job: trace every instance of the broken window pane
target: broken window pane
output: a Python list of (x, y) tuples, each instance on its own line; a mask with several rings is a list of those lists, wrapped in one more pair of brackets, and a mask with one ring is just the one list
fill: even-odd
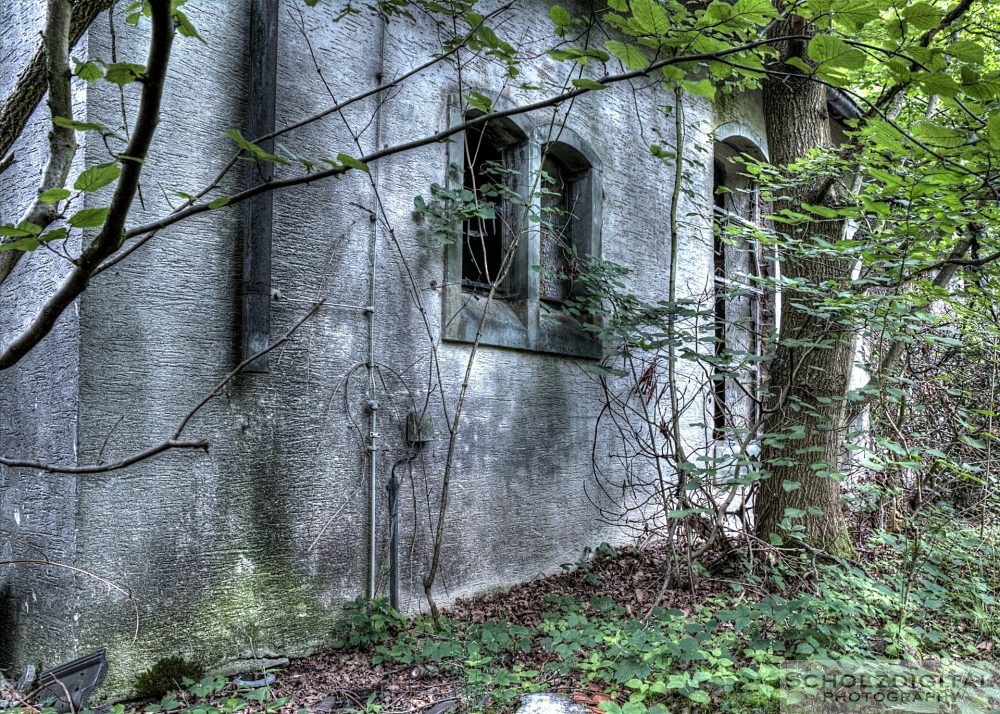
[(539, 294), (540, 299), (555, 302), (562, 302), (569, 296), (571, 269), (570, 261), (574, 244), (571, 198), (571, 187), (568, 168), (556, 157), (549, 155), (543, 160), (543, 187), (541, 198), (541, 228)]
[(503, 202), (503, 153), (491, 132), (485, 127), (478, 130), (472, 129), (465, 133), (465, 151), (466, 155), (464, 187), (474, 195), (477, 205), (482, 209), (477, 216), (466, 221), (463, 231), (462, 276), (463, 285), (488, 290), (500, 274), (505, 248), (503, 220), (505, 212)]

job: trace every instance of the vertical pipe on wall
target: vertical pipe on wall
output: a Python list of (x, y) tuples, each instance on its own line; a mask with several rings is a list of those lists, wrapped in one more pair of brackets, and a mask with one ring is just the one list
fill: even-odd
[[(242, 360), (268, 347), (270, 341), (271, 259), (273, 200), (271, 192), (264, 192), (246, 201), (244, 205), (242, 324)], [(250, 140), (273, 132), (275, 123), (278, 17), (279, 0), (251, 0), (249, 34), (249, 77), (248, 81), (246, 135)], [(266, 162), (247, 162), (246, 167), (246, 187), (250, 188), (273, 179), (273, 164)], [(244, 372), (265, 373), (269, 371), (268, 356), (264, 355), (245, 367)], [(273, 140), (260, 143), (266, 151), (273, 151)]]
[(390, 606), (398, 611), (400, 607), (399, 548), (399, 492), (401, 481), (396, 474), (397, 469), (402, 465), (411, 463), (416, 456), (419, 445), (415, 445), (408, 456), (396, 462), (391, 470), (390, 479), (387, 485), (389, 520), (389, 594)]
[[(376, 594), (377, 479), (376, 458), (376, 444), (378, 437), (378, 402), (376, 398), (376, 376), (375, 353), (377, 250), (378, 232), (378, 164), (370, 168), (374, 196), (370, 214), (371, 226), (369, 253), (369, 309), (368, 362), (370, 430), (369, 447), (369, 547), (368, 596), (372, 600)], [(384, 73), (385, 51), (385, 24), (379, 17), (379, 31), (377, 52), (378, 66), (375, 80), (378, 86), (382, 84)], [(374, 139), (376, 151), (381, 145), (382, 108), (383, 94), (378, 92), (375, 96)]]

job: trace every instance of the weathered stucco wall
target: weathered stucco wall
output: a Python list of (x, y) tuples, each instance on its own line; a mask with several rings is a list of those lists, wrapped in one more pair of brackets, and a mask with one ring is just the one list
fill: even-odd
[[(30, 470), (12, 471), (0, 468), (0, 561), (23, 561), (16, 565), (0, 565), (0, 670), (32, 656), (50, 661), (75, 649), (74, 606), (75, 576), (68, 570), (45, 561), (71, 565), (75, 560), (76, 480)], [(61, 318), (47, 340), (13, 368), (0, 373), (0, 454), (73, 465), (76, 454), (78, 371), (78, 316), (72, 309)], [(23, 328), (66, 271), (69, 262), (52, 252), (39, 251), (19, 263), (14, 272), (0, 288), (0, 348)], [(0, 222), (15, 222), (36, 194), (47, 152), (48, 109), (42, 105), (31, 117), (20, 139), (13, 146), (14, 163), (0, 175)], [(21, 0), (0, 5), (0, 96), (6, 97), (37, 44), (45, 10), (42, 0)], [(74, 84), (75, 111), (83, 110), (85, 87)], [(66, 242), (72, 252), (80, 243), (76, 234)], [(77, 46), (76, 51), (86, 53), (86, 37)], [(76, 171), (83, 165), (82, 157), (78, 157)], [(62, 250), (62, 243), (52, 244), (53, 249)]]
[[(275, 194), (272, 332), (278, 338), (320, 297), (329, 302), (272, 356), (270, 374), (239, 376), (191, 422), (187, 435), (210, 439), (209, 453), (171, 453), (109, 475), (33, 481), (60, 510), (50, 532), (79, 566), (130, 586), (140, 611), (140, 635), (134, 643), (132, 603), (77, 580), (70, 615), (76, 622), (73, 639), (50, 633), (45, 652), (68, 655), (101, 645), (112, 647), (112, 686), (121, 689), (133, 674), (166, 654), (180, 652), (209, 661), (235, 655), (302, 652), (326, 640), (338, 604), (366, 591), (367, 566), (369, 400), (379, 401), (376, 445), (378, 593), (387, 593), (386, 483), (395, 464), (403, 478), (401, 520), (402, 608), (419, 609), (447, 448), (446, 416), (454, 413), (470, 345), (441, 341), (443, 249), (413, 217), (413, 197), (446, 180), (447, 146), (434, 143), (372, 164), (371, 177), (361, 172)], [(167, 437), (185, 413), (239, 360), (242, 208), (222, 208), (164, 231), (128, 259), (95, 280), (66, 321), (67, 340), (49, 340), (24, 369), (0, 377), (2, 415), (26, 408), (25, 389), (60, 408), (33, 431), (18, 417), (17, 446), (87, 462), (111, 461)], [(476, 356), (457, 446), (438, 595), (442, 602), (546, 573), (621, 532), (596, 520), (591, 454), (605, 461), (614, 447), (610, 433), (595, 430), (601, 391), (577, 359), (485, 346)], [(222, 132), (243, 125), (247, 84), (247, 2), (185, 5), (208, 44), (177, 38), (158, 131), (132, 221), (137, 224), (169, 213), (171, 191), (195, 193), (211, 181), (235, 148)], [(603, 162), (603, 257), (631, 268), (630, 286), (650, 300), (665, 297), (668, 277), (668, 219), (674, 168), (650, 155), (649, 144), (673, 145), (673, 118), (661, 110), (674, 95), (620, 86), (577, 98), (566, 123)], [(383, 29), (368, 13), (329, 23), (328, 9), (281, 5), (276, 123), (282, 126), (327, 108), (331, 103), (420, 65), (435, 50), (432, 27), (400, 20)], [(283, 147), (310, 158), (358, 155), (446, 128), (449, 98), (458, 88), (454, 67), (442, 63), (379, 99), (371, 98), (281, 138)], [(711, 104), (686, 97), (687, 189), (681, 197), (680, 295), (705, 295), (711, 275)], [(495, 61), (473, 60), (462, 67), (465, 86), (496, 91), (515, 104), (539, 98), (520, 85), (561, 83), (567, 68), (542, 56), (511, 83)], [(502, 27), (509, 37), (541, 49), (550, 46), (546, 5), (519, 2)], [(403, 434), (406, 413), (427, 406), (440, 435), (409, 463)], [(122, 97), (101, 83), (88, 92), (88, 118), (119, 125)], [(123, 29), (120, 17), (115, 49), (120, 60), (143, 62), (146, 30)], [(90, 57), (111, 57), (109, 25), (99, 21), (89, 33)], [(369, 387), (369, 296), (374, 261), (374, 392)], [(9, 527), (12, 503), (31, 500), (5, 481), (0, 518)], [(244, 185), (240, 168), (223, 180), (219, 195), (233, 194)], [(102, 144), (86, 144), (87, 163), (107, 161)], [(41, 583), (49, 597), (64, 597), (66, 583)], [(42, 446), (30, 438), (55, 426), (58, 435)], [(552, 121), (551, 109), (527, 116), (533, 126)], [(125, 87), (124, 102), (130, 114), (137, 100), (137, 88)], [(57, 383), (68, 395), (53, 394), (52, 370), (69, 370)], [(685, 430), (691, 443), (704, 438), (703, 425)], [(16, 33), (3, 26), (4, 54)], [(31, 255), (30, 270), (48, 269)]]

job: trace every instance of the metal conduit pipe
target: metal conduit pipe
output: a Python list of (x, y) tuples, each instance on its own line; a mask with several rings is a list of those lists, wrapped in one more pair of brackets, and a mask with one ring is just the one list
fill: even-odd
[[(368, 597), (372, 600), (376, 595), (376, 533), (377, 511), (377, 478), (376, 455), (378, 433), (378, 414), (379, 404), (375, 397), (376, 384), (375, 373), (376, 288), (378, 227), (377, 214), (379, 197), (373, 194), (373, 205), (370, 213), (371, 229), (369, 257), (369, 331), (368, 348), (369, 400), (370, 428), (368, 449), (369, 455), (369, 542)], [(378, 18), (379, 30), (377, 53), (378, 66), (375, 78), (377, 85), (382, 85), (385, 60), (385, 22)], [(382, 92), (375, 95), (374, 139), (375, 151), (381, 146), (382, 122)], [(377, 163), (369, 169), (375, 194), (377, 193), (379, 172)]]
[(389, 592), (390, 606), (397, 610), (400, 606), (399, 540), (399, 490), (401, 486), (401, 482), (396, 473), (397, 469), (402, 465), (411, 463), (416, 457), (419, 446), (413, 446), (409, 455), (397, 461), (392, 467), (389, 481), (387, 485), (389, 514), (389, 550), (390, 572)]
[[(247, 202), (245, 207), (247, 228), (244, 240), (243, 335), (243, 356), (255, 353), (268, 343), (270, 338), (272, 195), (268, 192)], [(249, 50), (250, 62), (248, 136), (259, 136), (273, 131), (276, 100), (277, 41), (278, 31), (278, 0), (252, 0), (250, 25), (251, 35)], [(377, 448), (379, 403), (376, 398), (375, 343), (378, 224), (376, 214), (378, 197), (373, 195), (369, 252), (369, 299), (366, 307), (331, 302), (326, 306), (362, 310), (368, 317), (368, 390), (369, 430), (367, 446), (369, 462), (369, 530), (368, 597), (374, 599), (376, 592)], [(380, 21), (377, 52), (378, 62), (376, 81), (380, 86), (384, 76), (386, 24)], [(248, 186), (271, 179), (273, 166), (265, 161), (248, 170)], [(382, 114), (382, 93), (375, 95), (376, 103), (374, 130), (375, 151), (381, 146)], [(244, 368), (248, 372), (268, 372), (268, 363), (265, 356)], [(378, 186), (378, 164), (370, 168), (373, 184)], [(269, 150), (273, 141), (261, 143)]]

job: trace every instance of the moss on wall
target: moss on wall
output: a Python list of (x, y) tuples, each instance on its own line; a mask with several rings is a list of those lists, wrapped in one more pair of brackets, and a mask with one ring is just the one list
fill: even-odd
[[(205, 665), (209, 670), (229, 659), (308, 654), (322, 646), (328, 639), (337, 611), (325, 609), (318, 593), (308, 584), (308, 579), (286, 562), (271, 557), (254, 561), (245, 556), (237, 556), (232, 563), (232, 577), (208, 584), (201, 595), (193, 601), (141, 614), (139, 638), (133, 642), (132, 624), (118, 628), (119, 635), (102, 645), (107, 647), (110, 665), (108, 678), (101, 692), (101, 698), (128, 696), (132, 693), (137, 676), (167, 655), (179, 655)], [(98, 618), (93, 629), (107, 631), (107, 625)]]

